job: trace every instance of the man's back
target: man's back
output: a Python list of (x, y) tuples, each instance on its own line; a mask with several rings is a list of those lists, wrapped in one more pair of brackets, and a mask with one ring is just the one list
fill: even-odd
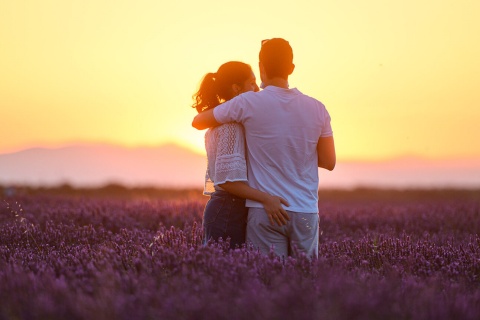
[[(318, 101), (301, 93), (296, 89), (284, 89), (273, 86), (269, 86), (261, 92), (244, 94), (216, 108), (214, 112), (215, 117), (219, 122), (236, 121), (244, 124), (248, 151), (248, 160), (249, 182), (250, 186), (271, 194), (280, 195), (288, 200), (290, 204), (288, 210), (300, 212), (318, 213), (318, 172), (317, 149), (318, 138), (332, 135), (330, 123), (330, 117), (324, 106)], [(252, 201), (247, 201), (247, 207), (263, 207), (260, 203)]]

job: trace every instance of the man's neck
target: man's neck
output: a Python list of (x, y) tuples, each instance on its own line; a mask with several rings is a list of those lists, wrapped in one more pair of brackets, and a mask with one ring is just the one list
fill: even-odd
[(270, 86), (274, 86), (286, 89), (290, 88), (289, 87), (289, 85), (288, 80), (281, 78), (273, 78), (271, 79), (266, 80), (268, 81), (264, 81), (264, 87)]

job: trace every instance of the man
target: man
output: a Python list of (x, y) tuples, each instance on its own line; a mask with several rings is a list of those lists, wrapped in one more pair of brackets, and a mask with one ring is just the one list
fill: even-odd
[(243, 123), (248, 150), (248, 180), (250, 186), (272, 195), (282, 196), (291, 205), (287, 208), (288, 218), (283, 217), (280, 213), (267, 213), (260, 203), (248, 199), (245, 205), (249, 208), (247, 230), (247, 241), (267, 254), (272, 248), (277, 255), (286, 257), (294, 254), (296, 249), (311, 257), (318, 257), (318, 167), (333, 170), (336, 163), (335, 149), (329, 114), (323, 104), (315, 99), (305, 95), (295, 88), (289, 90), (288, 79), (294, 69), (292, 48), (286, 40), (278, 38), (263, 41), (259, 56), (259, 67), (263, 90), (257, 93), (251, 92), (245, 93), (210, 110), (197, 115), (192, 124), (196, 129), (202, 129), (233, 121)]

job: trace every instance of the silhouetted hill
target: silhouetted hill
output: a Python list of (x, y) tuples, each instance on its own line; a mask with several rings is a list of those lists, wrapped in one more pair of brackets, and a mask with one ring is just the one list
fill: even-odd
[[(114, 183), (130, 186), (151, 186), (172, 188), (202, 188), (206, 162), (205, 156), (193, 152), (188, 149), (174, 145), (166, 145), (155, 147), (144, 147), (130, 148), (106, 144), (86, 144), (69, 146), (55, 149), (35, 148), (8, 154), (0, 154), (0, 184), (9, 185), (53, 186), (63, 184), (68, 184), (78, 187), (94, 187)], [(339, 161), (334, 171), (320, 170), (320, 188), (345, 188), (364, 187), (397, 188), (480, 188), (480, 159), (429, 160), (411, 157), (379, 162)]]
[(55, 149), (34, 148), (14, 153), (0, 155), (0, 183), (6, 184), (10, 183), (36, 185), (53, 185), (67, 183), (78, 186), (95, 185), (103, 185), (107, 183), (120, 183), (128, 185), (149, 185), (175, 187), (197, 187), (202, 185), (205, 172), (205, 157), (175, 145), (167, 145), (156, 147), (148, 147), (128, 148), (114, 145), (100, 144), (98, 145), (87, 145), (71, 146)]
[(337, 162), (337, 165), (333, 172), (320, 171), (320, 186), (331, 186), (401, 188), (480, 188), (480, 158), (439, 159), (441, 160), (426, 159), (417, 157), (400, 157), (400, 158), (383, 161), (343, 161)]

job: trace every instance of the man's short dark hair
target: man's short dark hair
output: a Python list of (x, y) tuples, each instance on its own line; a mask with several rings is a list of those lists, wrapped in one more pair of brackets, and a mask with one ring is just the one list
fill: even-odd
[(263, 65), (265, 69), (266, 75), (270, 78), (279, 77), (287, 79), (291, 72), (291, 67), (293, 63), (293, 51), (288, 41), (281, 38), (272, 38), (274, 39), (263, 40), (261, 49), (259, 55), (259, 60)]

